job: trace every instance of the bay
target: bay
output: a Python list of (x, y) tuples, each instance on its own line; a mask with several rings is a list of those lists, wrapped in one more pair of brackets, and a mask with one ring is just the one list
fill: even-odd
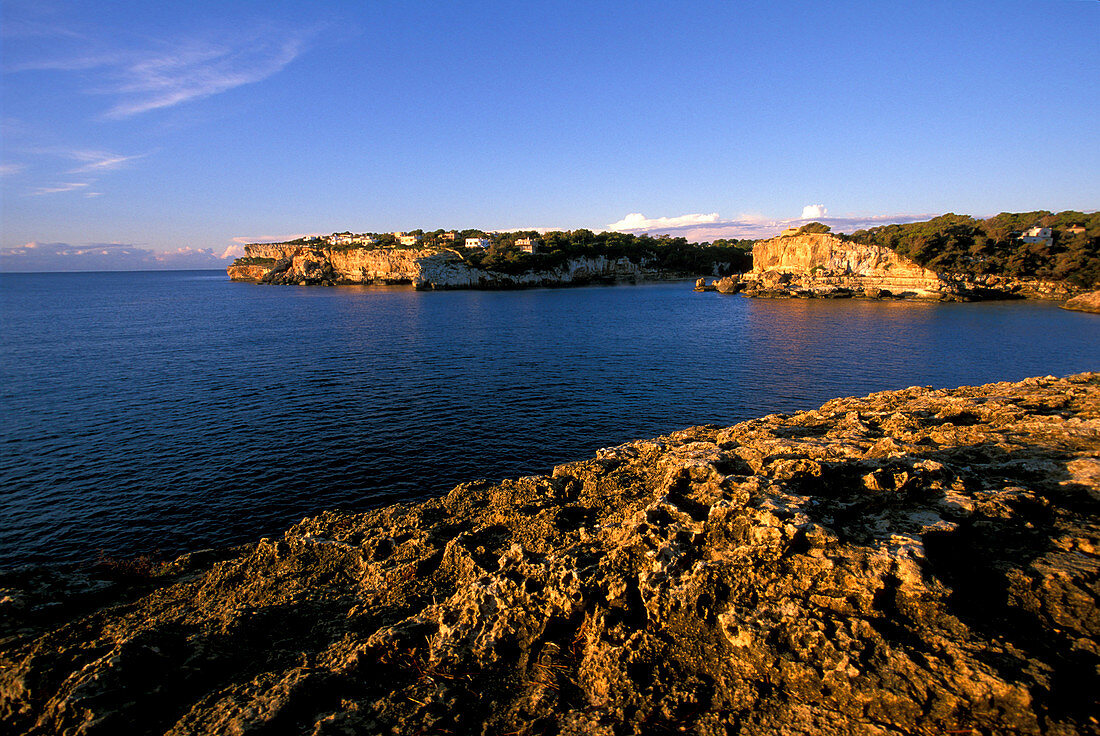
[(229, 282), (223, 272), (0, 274), (0, 565), (92, 561), (99, 555), (171, 554), (276, 534), (302, 516), (333, 508), (358, 509), (441, 494), (460, 482), (549, 472), (555, 463), (589, 457), (599, 448), (706, 423), (726, 425), (765, 414), (814, 408), (830, 398), (917, 385), (947, 387), (1100, 369), (1100, 318), (1037, 302), (953, 304), (814, 300), (772, 301), (692, 293), (690, 283), (494, 292), (417, 292), (405, 287), (267, 287)]

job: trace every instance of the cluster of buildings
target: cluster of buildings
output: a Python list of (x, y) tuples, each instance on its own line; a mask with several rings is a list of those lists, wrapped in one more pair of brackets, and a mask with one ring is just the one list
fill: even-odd
[[(366, 234), (358, 235), (347, 232), (321, 236), (312, 235), (303, 238), (307, 241), (319, 241), (331, 245), (372, 245), (378, 243), (378, 238)], [(415, 246), (421, 243), (424, 239), (422, 235), (410, 234), (400, 231), (392, 232), (395, 241), (402, 246)], [(522, 252), (535, 253), (541, 244), (539, 240), (527, 237), (516, 239), (515, 244)], [(492, 244), (490, 238), (484, 236), (466, 237), (462, 246), (469, 248), (488, 248)], [(440, 241), (455, 243), (457, 237), (457, 232), (451, 231), (437, 236)]]
[[(1049, 246), (1053, 244), (1054, 232), (1053, 228), (1047, 227), (1035, 226), (1022, 232), (1019, 237), (1024, 243), (1037, 243), (1045, 246)], [(1077, 224), (1060, 229), (1064, 234), (1073, 235), (1085, 233), (1086, 229), (1083, 225)]]

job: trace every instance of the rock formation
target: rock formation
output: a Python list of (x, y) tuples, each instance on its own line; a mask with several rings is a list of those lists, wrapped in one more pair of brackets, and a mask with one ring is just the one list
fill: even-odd
[(753, 248), (753, 270), (745, 275), (746, 293), (757, 296), (879, 296), (902, 295), (912, 298), (935, 299), (951, 298), (958, 290), (956, 286), (935, 273), (883, 246), (858, 244), (827, 233), (804, 233), (777, 237), (757, 243)]
[(801, 233), (782, 236), (758, 242), (753, 249), (753, 269), (741, 277), (739, 286), (718, 287), (718, 280), (712, 285), (724, 294), (742, 291), (749, 296), (771, 297), (874, 298), (903, 298), (937, 301), (966, 301), (984, 299), (1032, 298), (1037, 299), (1066, 299), (1081, 290), (1066, 282), (1016, 279), (993, 275), (974, 277), (949, 276), (929, 270), (883, 246), (861, 244), (827, 233)]
[(593, 459), (560, 465), (548, 476), (460, 485), (444, 498), (361, 513), (326, 513), (302, 521), (279, 538), (117, 573), (10, 574), (0, 580), (0, 731), (31, 734), (416, 734), (1083, 734), (1100, 732), (1100, 373), (946, 390), (919, 388), (832, 400), (815, 411), (769, 416), (725, 428), (703, 426), (599, 451)]
[(246, 257), (228, 267), (229, 277), (234, 280), (281, 284), (411, 284), (420, 289), (508, 288), (596, 283), (634, 282), (683, 277), (636, 263), (625, 257), (615, 259), (602, 256), (570, 259), (558, 268), (514, 274), (483, 270), (469, 265), (457, 250), (445, 248), (402, 249), (362, 248), (333, 248), (288, 244), (246, 245)]
[(1095, 313), (1100, 313), (1100, 291), (1095, 291), (1077, 296), (1068, 300), (1062, 307), (1069, 310), (1090, 312)]

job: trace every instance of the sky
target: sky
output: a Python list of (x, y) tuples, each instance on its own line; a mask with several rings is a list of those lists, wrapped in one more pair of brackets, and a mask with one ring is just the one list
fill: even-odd
[(798, 221), (821, 220), (844, 232), (881, 223), (921, 220), (945, 212), (986, 216), (1003, 211), (1100, 209), (1100, 0), (988, 0), (901, 2), (886, 0), (695, 2), (424, 2), (417, 0), (334, 2), (82, 2), (6, 0), (0, 6), (0, 270), (66, 270), (221, 267), (246, 243), (347, 230), (587, 228), (683, 235), (692, 240), (769, 236)]

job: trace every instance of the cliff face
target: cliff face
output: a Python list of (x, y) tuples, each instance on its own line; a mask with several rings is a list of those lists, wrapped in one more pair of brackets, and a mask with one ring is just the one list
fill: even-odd
[(884, 247), (849, 242), (830, 234), (808, 233), (770, 239), (756, 244), (753, 249), (753, 270), (744, 277), (749, 284), (748, 293), (772, 290), (798, 290), (827, 295), (834, 292), (845, 291), (866, 295), (879, 295), (884, 291), (893, 294), (904, 294), (921, 298), (941, 298), (958, 292), (957, 287), (936, 274)]
[(737, 734), (1097, 733), (1100, 708), (1100, 436), (1100, 373), (946, 390), (915, 388), (830, 401), (815, 411), (769, 416), (727, 428), (701, 427), (599, 451), (595, 458), (559, 466), (548, 476), (463, 484), (441, 499), (358, 514), (328, 513), (304, 520), (280, 537), (221, 552), (196, 554), (120, 579), (8, 575), (0, 581), (0, 723), (12, 734), (402, 733)]
[(851, 242), (830, 234), (806, 233), (779, 237), (757, 243), (753, 249), (753, 269), (742, 276), (717, 280), (712, 285), (716, 291), (768, 297), (862, 297), (881, 298), (896, 297), (942, 301), (1025, 298), (1064, 300), (1082, 291), (1070, 283), (1019, 279), (990, 275), (968, 278), (945, 275), (925, 268), (885, 247)]
[(246, 246), (247, 258), (269, 260), (268, 265), (231, 265), (228, 271), (231, 279), (269, 283), (321, 284), (411, 284), (420, 289), (504, 288), (577, 284), (597, 281), (641, 281), (668, 278), (668, 274), (633, 263), (628, 258), (610, 259), (603, 257), (571, 259), (556, 269), (513, 274), (483, 270), (469, 265), (457, 251), (445, 249), (402, 250), (398, 249), (336, 249), (277, 244)]

